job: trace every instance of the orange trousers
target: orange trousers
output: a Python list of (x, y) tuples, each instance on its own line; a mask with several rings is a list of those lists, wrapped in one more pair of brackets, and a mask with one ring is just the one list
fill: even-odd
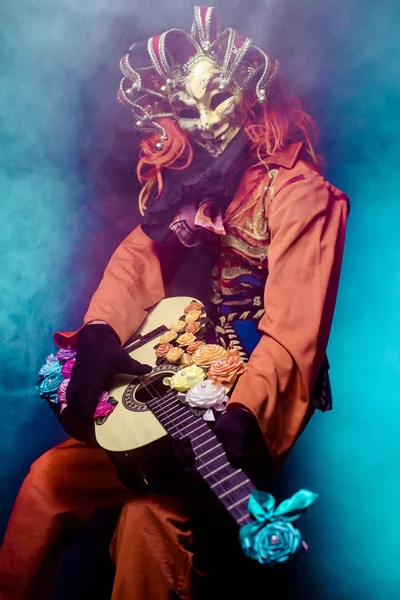
[(110, 548), (116, 571), (111, 600), (167, 600), (171, 598), (191, 599), (193, 566), (192, 535), (184, 503), (179, 497), (161, 494), (133, 494), (121, 484), (108, 457), (101, 449), (72, 440), (68, 440), (47, 452), (33, 464), (20, 490), (13, 509), (0, 553), (0, 600), (45, 600), (51, 598), (61, 552), (74, 535), (91, 517), (96, 509), (118, 505), (123, 506)]

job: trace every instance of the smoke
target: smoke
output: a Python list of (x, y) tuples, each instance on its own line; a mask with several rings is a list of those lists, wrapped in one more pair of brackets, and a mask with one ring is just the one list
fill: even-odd
[[(347, 600), (349, 588), (365, 600), (389, 597), (396, 588), (396, 534), (382, 498), (394, 511), (400, 500), (396, 458), (398, 454), (399, 299), (400, 295), (398, 229), (398, 141), (400, 133), (398, 44), (399, 10), (398, 1), (344, 0), (219, 0), (222, 26), (232, 26), (281, 61), (281, 73), (317, 120), (328, 167), (327, 177), (350, 194), (352, 203), (342, 281), (330, 348), (337, 416), (315, 421), (299, 448), (292, 481), (315, 488), (324, 498), (317, 521), (321, 539), (310, 524), (309, 537), (315, 540), (313, 577), (319, 598)], [(2, 521), (4, 525), (22, 477), (34, 457), (63, 437), (47, 407), (40, 404), (34, 389), (37, 369), (52, 348), (51, 337), (55, 329), (79, 327), (86, 306), (113, 249), (138, 221), (134, 168), (137, 152), (129, 112), (115, 101), (120, 77), (118, 61), (132, 42), (174, 27), (191, 30), (193, 4), (187, 0), (133, 2), (126, 0), (22, 0), (1, 3), (0, 90), (0, 256), (1, 390), (2, 416), (0, 428), (2, 495)], [(368, 522), (385, 531), (385, 548), (363, 532)], [(380, 570), (387, 575), (378, 591), (370, 581)], [(356, 589), (351, 572), (360, 571)], [(341, 591), (337, 592), (337, 572), (341, 572)], [(348, 533), (346, 545), (340, 535), (344, 530)], [(363, 457), (357, 457), (356, 449), (361, 447)]]

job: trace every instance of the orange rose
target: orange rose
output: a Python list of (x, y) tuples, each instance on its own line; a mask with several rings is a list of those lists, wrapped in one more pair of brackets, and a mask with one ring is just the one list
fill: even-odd
[(189, 344), (190, 345), (186, 348), (186, 352), (190, 354), (192, 354), (202, 346), (206, 345), (204, 341), (196, 341)]
[(196, 340), (195, 336), (191, 333), (186, 333), (179, 336), (176, 341), (176, 342), (180, 347), (187, 346)]
[(180, 320), (178, 320), (171, 325), (170, 329), (177, 332), (180, 332), (184, 330), (186, 325), (184, 321)]
[(196, 322), (191, 323), (185, 327), (187, 328), (185, 329), (186, 333), (197, 334), (200, 330), (202, 326), (200, 322), (198, 321), (194, 321)]
[(167, 353), (173, 348), (172, 344), (168, 343), (164, 343), (159, 345), (156, 350), (156, 354), (157, 358), (162, 358), (166, 357)]
[(178, 336), (177, 332), (169, 330), (162, 335), (159, 340), (159, 344), (162, 344), (171, 342), (175, 340)]
[(217, 360), (211, 365), (208, 374), (208, 379), (210, 379), (217, 383), (232, 385), (241, 374), (246, 370), (246, 366), (241, 358), (237, 356), (230, 356), (228, 355)]
[(187, 314), (193, 310), (198, 310), (202, 311), (202, 310), (204, 307), (205, 306), (201, 303), (196, 301), (192, 301), (189, 305), (184, 308), (184, 314)]
[(212, 363), (226, 355), (226, 350), (222, 346), (211, 344), (204, 345), (194, 352), (193, 357), (193, 361), (195, 365), (200, 366), (206, 368), (210, 367)]
[(171, 363), (177, 363), (181, 358), (184, 352), (182, 348), (173, 347), (168, 353), (167, 352), (166, 359)]
[(196, 321), (197, 321), (201, 314), (201, 310), (192, 310), (187, 313), (185, 319), (186, 324), (190, 324)]

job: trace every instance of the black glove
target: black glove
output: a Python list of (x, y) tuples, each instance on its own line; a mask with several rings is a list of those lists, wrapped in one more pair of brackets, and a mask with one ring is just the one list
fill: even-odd
[(178, 467), (182, 470), (186, 470), (191, 468), (194, 464), (195, 460), (195, 455), (192, 447), (191, 442), (189, 437), (185, 437), (178, 439), (173, 439), (173, 452), (177, 462)]
[(250, 448), (254, 442), (260, 439), (261, 433), (257, 420), (251, 412), (244, 408), (235, 408), (227, 411), (217, 419), (213, 431), (221, 443), (226, 453), (229, 462), (235, 467), (242, 467), (249, 459)]
[(108, 379), (115, 375), (120, 374), (142, 375), (150, 372), (152, 367), (142, 364), (131, 358), (127, 352), (121, 347), (119, 339), (112, 328), (106, 324), (88, 324), (78, 334), (78, 343), (76, 360), (71, 373), (71, 379), (68, 385), (66, 394), (67, 404), (74, 415), (81, 418), (92, 417), (96, 409), (101, 393), (106, 390)]

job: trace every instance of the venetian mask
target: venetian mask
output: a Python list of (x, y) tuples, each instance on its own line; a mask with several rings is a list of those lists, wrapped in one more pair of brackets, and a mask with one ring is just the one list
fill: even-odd
[(192, 140), (206, 149), (212, 155), (216, 157), (220, 155), (241, 128), (245, 116), (244, 103), (244, 94), (240, 87), (232, 80), (224, 89), (221, 85), (221, 70), (207, 56), (198, 55), (192, 62), (185, 77), (181, 81), (180, 90), (172, 94), (171, 105), (180, 126)]
[(156, 133), (160, 135), (154, 145), (157, 150), (162, 151), (168, 136), (161, 120), (168, 118), (174, 119), (193, 141), (202, 146), (215, 157), (221, 154), (243, 126), (246, 113), (244, 97), (251, 92), (261, 105), (267, 101), (268, 91), (278, 71), (278, 63), (259, 48), (253, 45), (251, 39), (240, 36), (231, 28), (220, 31), (215, 8), (195, 6), (193, 26), (190, 34), (182, 30), (173, 28), (143, 42), (134, 43), (119, 64), (124, 75), (117, 95), (121, 102), (131, 107), (137, 129), (147, 135)]

